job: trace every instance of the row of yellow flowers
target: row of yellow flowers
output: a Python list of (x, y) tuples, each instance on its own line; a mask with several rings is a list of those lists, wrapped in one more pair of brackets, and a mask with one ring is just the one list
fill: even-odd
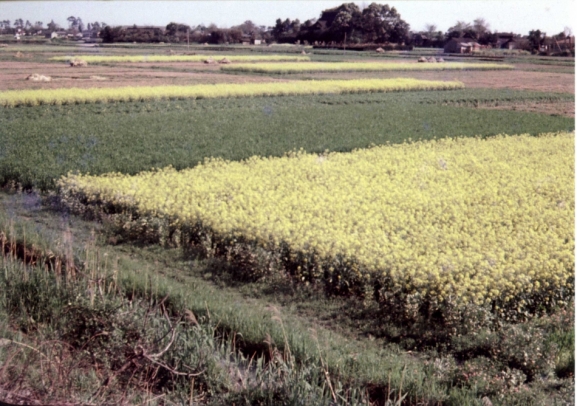
[(232, 243), (241, 238), (268, 252), (278, 252), (299, 278), (324, 282), (337, 288), (361, 286), (430, 298), (440, 302), (486, 304), (495, 302), (522, 308), (529, 297), (539, 296), (545, 304), (559, 293), (572, 291), (574, 267), (574, 133), (559, 133), (539, 136), (499, 136), (490, 139), (470, 138), (447, 139), (373, 148), (346, 153), (308, 154), (301, 152), (278, 158), (252, 158), (242, 162), (228, 162), (215, 159), (188, 170), (161, 169), (133, 176), (110, 174), (103, 176), (69, 175), (58, 182), (63, 202), (111, 205), (131, 209), (144, 218), (165, 218), (173, 229), (193, 229), (200, 224), (216, 238)]
[(264, 63), (238, 64), (223, 66), (220, 68), (225, 71), (235, 71), (265, 73), (276, 73), (281, 74), (315, 72), (360, 72), (383, 71), (432, 71), (451, 70), (506, 70), (515, 68), (511, 65), (494, 63), (470, 63), (454, 62), (432, 63), (393, 63), (371, 62), (309, 62), (305, 63)]
[(276, 61), (292, 61), (296, 62), (309, 61), (310, 57), (297, 55), (278, 55), (274, 54), (250, 55), (227, 55), (225, 54), (217, 55), (156, 55), (86, 55), (64, 56), (57, 56), (50, 58), (50, 60), (59, 61), (69, 61), (78, 58), (90, 63), (113, 63), (136, 62), (202, 62), (207, 59), (212, 58), (216, 60), (226, 58), (232, 62)]
[(431, 81), (406, 78), (392, 79), (327, 80), (323, 81), (299, 81), (229, 84), (231, 83), (182, 86), (155, 86), (100, 88), (70, 88), (6, 91), (0, 92), (0, 106), (14, 107), (22, 105), (33, 106), (45, 104), (52, 105), (89, 103), (101, 103), (121, 101), (141, 101), (159, 99), (187, 99), (245, 97), (320, 94), (409, 91), (426, 90), (442, 90), (459, 89), (465, 86), (459, 81)]

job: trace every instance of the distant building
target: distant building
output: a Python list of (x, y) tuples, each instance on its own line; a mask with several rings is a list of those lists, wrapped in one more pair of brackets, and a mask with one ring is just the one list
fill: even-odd
[(415, 46), (420, 47), (428, 45), (429, 41), (429, 39), (427, 35), (418, 33), (416, 34), (414, 34), (412, 38), (412, 42)]
[(481, 50), (481, 45), (473, 40), (469, 38), (452, 38), (445, 44), (444, 49), (444, 53), (470, 53)]

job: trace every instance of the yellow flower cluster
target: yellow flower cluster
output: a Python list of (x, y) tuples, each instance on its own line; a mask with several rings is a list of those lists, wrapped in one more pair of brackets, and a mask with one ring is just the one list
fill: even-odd
[(373, 79), (277, 82), (230, 84), (232, 83), (180, 86), (164, 86), (101, 88), (70, 88), (8, 91), (0, 92), (0, 106), (11, 107), (22, 105), (34, 106), (44, 104), (53, 105), (124, 101), (139, 101), (159, 99), (186, 99), (245, 97), (320, 94), (360, 93), (367, 92), (386, 92), (420, 90), (440, 90), (459, 89), (465, 86), (459, 81), (432, 81), (407, 78), (396, 79)]
[(77, 58), (81, 59), (89, 63), (112, 63), (135, 62), (202, 62), (208, 58), (212, 58), (216, 60), (226, 58), (232, 62), (270, 61), (308, 61), (311, 59), (307, 56), (287, 55), (278, 55), (274, 54), (268, 55), (227, 55), (224, 54), (220, 55), (120, 55), (116, 56), (98, 55), (57, 56), (49, 59), (56, 61), (68, 61)]
[(352, 72), (375, 71), (414, 71), (433, 70), (437, 71), (442, 70), (493, 70), (514, 69), (512, 65), (492, 63), (467, 63), (455, 62), (433, 63), (398, 63), (364, 62), (309, 62), (307, 63), (268, 63), (238, 64), (226, 66), (222, 66), (220, 70), (231, 71), (237, 71), (267, 73), (277, 73), (282, 74), (312, 72)]
[[(308, 154), (301, 152), (278, 158), (252, 158), (242, 162), (230, 162), (212, 159), (194, 168), (178, 172), (170, 168), (134, 175), (110, 174), (103, 176), (69, 175), (58, 182), (63, 200), (78, 195), (89, 204), (109, 203), (132, 208), (143, 215), (168, 218), (173, 225), (202, 224), (218, 236), (242, 237), (269, 251), (286, 247), (306, 264), (308, 258), (315, 258), (318, 278), (348, 278), (350, 283), (384, 281), (390, 288), (455, 302), (481, 304), (493, 301), (523, 303), (524, 297), (544, 291), (571, 289), (574, 269), (574, 132), (539, 135), (499, 136), (485, 140), (478, 138), (458, 138), (379, 147), (347, 153)], [(338, 270), (339, 264), (348, 264), (347, 273)]]

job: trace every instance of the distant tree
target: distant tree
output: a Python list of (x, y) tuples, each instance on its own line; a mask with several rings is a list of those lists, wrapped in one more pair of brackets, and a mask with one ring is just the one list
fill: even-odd
[(42, 29), (43, 29), (43, 22), (41, 21), (36, 21), (34, 24), (34, 28), (39, 30)]
[(564, 33), (566, 38), (571, 37), (572, 35), (572, 29), (570, 27), (566, 26), (564, 28), (563, 34)]
[(546, 35), (546, 33), (543, 33), (539, 30), (532, 30), (529, 32), (528, 39), (532, 50), (538, 50), (543, 43)]
[(476, 34), (471, 24), (464, 21), (457, 21), (457, 23), (453, 26), (448, 29), (445, 35), (447, 40), (453, 38), (458, 38), (466, 36), (470, 38), (476, 38)]
[(87, 25), (87, 29), (88, 31), (92, 31), (93, 28), (91, 23), (88, 23)]
[(407, 40), (409, 32), (409, 24), (402, 20), (400, 15), (394, 7), (390, 7), (386, 4), (380, 4), (372, 3), (362, 11), (361, 26), (363, 33), (366, 42), (390, 42), (399, 43)]
[(69, 29), (71, 29), (76, 28), (77, 24), (77, 20), (76, 17), (72, 16), (71, 16), (67, 18), (67, 20), (69, 23)]
[(55, 31), (59, 29), (58, 23), (57, 25), (52, 19), (51, 22), (47, 24), (48, 29), (52, 31)]
[(166, 31), (168, 35), (173, 36), (175, 35), (177, 31), (178, 25), (177, 23), (171, 22), (166, 27)]
[(231, 29), (235, 29), (241, 31), (243, 35), (248, 35), (252, 36), (256, 35), (260, 31), (259, 27), (250, 20), (248, 20), (237, 26), (233, 27), (231, 27)]
[(242, 42), (244, 32), (239, 29), (235, 28), (231, 28), (226, 34), (227, 34), (227, 42), (233, 43), (237, 43)]
[(24, 24), (23, 20), (20, 18), (21, 19), (16, 19), (14, 22), (14, 26), (18, 28), (23, 28)]
[(435, 34), (437, 31), (437, 26), (434, 24), (426, 24), (425, 27), (425, 32), (429, 39), (432, 39)]
[(120, 27), (115, 27), (115, 28), (108, 26), (107, 26), (101, 31), (100, 36), (104, 42), (102, 43), (112, 43), (116, 41), (120, 38), (121, 34), (121, 32)]
[(492, 33), (488, 31), (487, 31), (478, 38), (478, 42), (483, 45), (486, 45), (497, 46), (498, 41), (499, 37), (498, 33)]
[(208, 39), (209, 42), (215, 44), (222, 44), (226, 42), (227, 42), (228, 38), (225, 31), (222, 29), (217, 28), (210, 31)]
[(84, 29), (84, 25), (81, 18), (79, 16), (76, 21), (77, 25), (76, 27), (81, 33)]
[(486, 21), (486, 20), (482, 18), (478, 18), (473, 21), (472, 29), (476, 32), (476, 38), (479, 39), (486, 33), (489, 32), (490, 25)]
[(24, 27), (26, 30), (27, 28), (27, 30), (32, 28), (32, 25), (29, 20), (26, 20)]

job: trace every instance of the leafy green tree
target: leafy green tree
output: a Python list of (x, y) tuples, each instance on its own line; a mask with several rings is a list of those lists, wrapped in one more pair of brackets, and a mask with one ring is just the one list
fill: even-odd
[(366, 42), (402, 42), (407, 38), (409, 30), (409, 25), (399, 17), (401, 16), (394, 7), (390, 7), (386, 4), (380, 4), (372, 3), (362, 11), (361, 26)]

